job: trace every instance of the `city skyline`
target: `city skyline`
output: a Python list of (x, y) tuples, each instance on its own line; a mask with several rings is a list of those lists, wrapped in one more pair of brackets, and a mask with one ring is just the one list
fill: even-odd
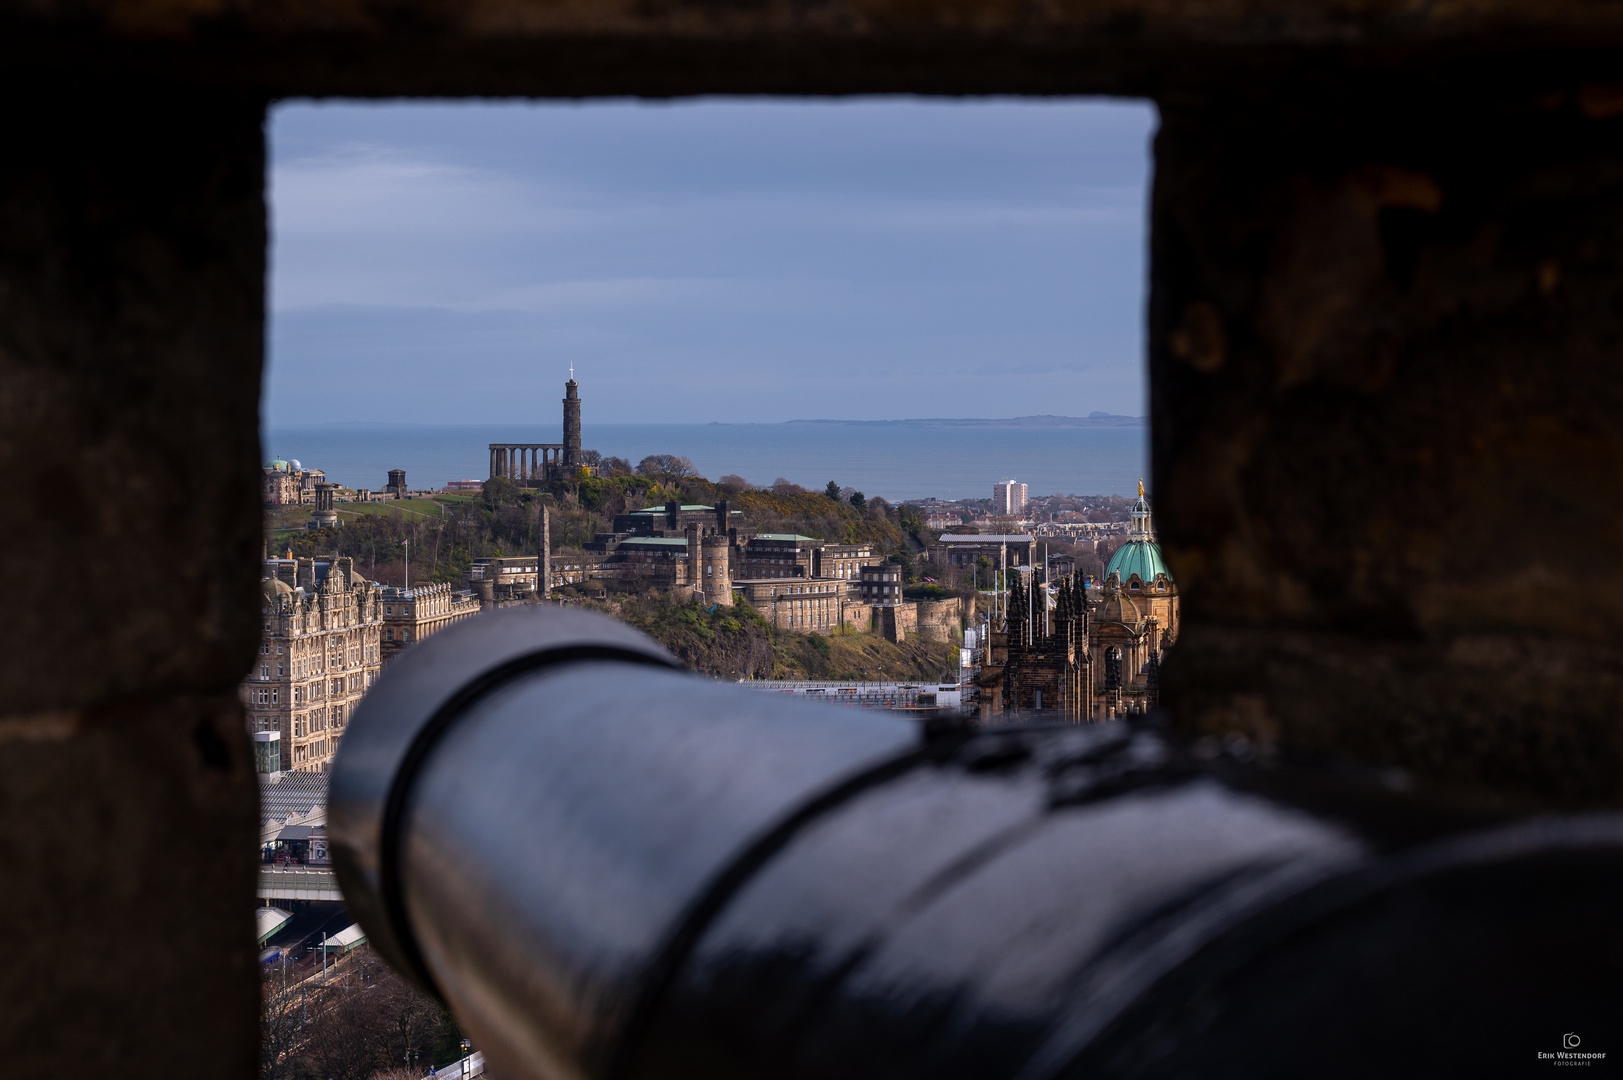
[(339, 422), (521, 422), (548, 415), (570, 365), (593, 385), (598, 417), (625, 422), (904, 418), (1145, 412), (1141, 335), (1146, 190), (1154, 109), (1144, 103), (866, 100), (836, 102), (710, 101), (675, 104), (513, 105), (286, 104), (272, 114), (270, 335), (263, 419), (267, 426)]

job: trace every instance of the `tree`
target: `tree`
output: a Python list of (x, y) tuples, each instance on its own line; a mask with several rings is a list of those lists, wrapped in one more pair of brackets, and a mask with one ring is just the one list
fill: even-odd
[(589, 449), (581, 451), (581, 463), (587, 466), (600, 466), (603, 462), (603, 457), (599, 451)]
[(616, 456), (612, 456), (602, 459), (600, 470), (603, 475), (611, 477), (629, 476), (633, 474), (632, 466), (627, 459)]
[(260, 1020), (261, 1038), (260, 1080), (280, 1080), (294, 1075), (296, 1064), (291, 1055), (305, 1039), (305, 1012), (301, 1007), (300, 992), (297, 988), (289, 989), (286, 965), (281, 964), (262, 966), (261, 1009)]
[(778, 477), (774, 481), (771, 489), (774, 493), (787, 495), (807, 493), (805, 488), (782, 477)]
[(736, 474), (727, 474), (720, 477), (717, 482), (718, 486), (736, 491), (743, 491), (750, 486), (746, 479)]
[(385, 1025), (381, 1031), (387, 1060), (405, 1063), (407, 1059), (430, 1058), (432, 1054), (443, 1011), (438, 1004), (389, 969), (385, 969), (388, 975), (375, 979), (370, 993), (376, 996), (376, 1007)]
[(489, 507), (494, 507), (515, 501), (518, 497), (520, 490), (514, 482), (504, 477), (495, 477), (485, 481), (482, 488), (482, 495), (484, 503)]
[(636, 472), (644, 476), (677, 479), (699, 476), (698, 472), (690, 460), (683, 456), (667, 454), (655, 454), (644, 457), (637, 465)]
[(840, 497), (841, 487), (836, 481), (830, 480), (827, 485), (825, 491), (826, 496), (831, 500), (836, 501), (840, 501)]
[(306, 1007), (314, 1013), (308, 1027), (309, 1037), (300, 1056), (322, 1076), (335, 1080), (368, 1080), (374, 1072), (391, 1064), (386, 1057), (380, 1031), (384, 1023), (369, 996), (349, 986), (335, 985), (311, 989)]
[(866, 507), (866, 499), (864, 495), (861, 491), (853, 491), (849, 498), (850, 504), (860, 512), (865, 511)]

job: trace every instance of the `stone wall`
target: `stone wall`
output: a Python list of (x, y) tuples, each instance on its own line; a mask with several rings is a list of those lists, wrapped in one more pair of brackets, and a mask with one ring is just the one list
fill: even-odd
[(911, 605), (916, 610), (915, 623), (917, 631), (922, 637), (932, 640), (947, 642), (961, 639), (963, 622), (964, 602), (956, 597), (933, 601), (915, 601)]
[[(258, 1056), (253, 921), (257, 794), (236, 687), (254, 656), (261, 452), (256, 435), (265, 319), (264, 104), (277, 97), (760, 93), (1145, 94), (1159, 99), (1148, 316), (1153, 469), (1164, 552), (1183, 593), (1184, 625), (1164, 694), (1181, 726), (1405, 768), (1420, 782), (1536, 808), (1623, 803), (1623, 742), (1614, 713), (1623, 683), (1623, 566), (1616, 560), (1623, 450), (1616, 349), (1623, 304), (1623, 8), (1577, 0), (1499, 0), (1432, 6), (1291, 0), (1031, 5), (835, 0), (820, 6), (491, 0), (303, 5), (37, 1), (0, 10), (8, 153), (0, 161), (0, 456), (17, 527), (0, 531), (0, 579), (12, 613), (0, 652), (0, 855), (9, 885), (0, 891), (0, 1028), (17, 1074), (102, 1076), (146, 1067), (176, 1077), (249, 1078)], [(184, 926), (159, 948), (132, 927)]]

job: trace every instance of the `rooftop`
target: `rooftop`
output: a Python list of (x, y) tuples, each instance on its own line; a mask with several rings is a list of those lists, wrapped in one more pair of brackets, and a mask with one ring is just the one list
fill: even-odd
[(1106, 577), (1113, 573), (1117, 573), (1121, 582), (1126, 583), (1135, 575), (1143, 582), (1153, 582), (1159, 574), (1170, 578), (1158, 546), (1153, 540), (1135, 540), (1124, 544), (1113, 554), (1105, 570)]
[(939, 537), (939, 542), (947, 544), (1025, 543), (1033, 541), (1034, 537), (1028, 534), (944, 534)]
[(817, 538), (810, 537), (799, 534), (758, 533), (755, 538), (759, 540), (778, 541), (792, 541), (797, 542), (802, 541), (817, 542)]
[(290, 819), (308, 823), (314, 821), (317, 814), (324, 822), (328, 779), (327, 773), (283, 772), (271, 781), (265, 773), (260, 775), (261, 841), (272, 839)]

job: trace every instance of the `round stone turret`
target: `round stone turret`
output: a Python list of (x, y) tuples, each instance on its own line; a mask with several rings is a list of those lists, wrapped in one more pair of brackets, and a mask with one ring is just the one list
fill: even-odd
[(701, 584), (705, 602), (731, 607), (733, 601), (733, 591), (731, 586), (729, 566), (729, 537), (724, 534), (712, 534), (704, 537), (701, 543)]

